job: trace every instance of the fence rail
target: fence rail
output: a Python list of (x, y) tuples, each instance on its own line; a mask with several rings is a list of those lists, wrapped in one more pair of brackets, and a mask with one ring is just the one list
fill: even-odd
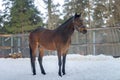
[(92, 46), (93, 45), (98, 46), (102, 46), (106, 45), (107, 46), (116, 45), (120, 45), (120, 42), (116, 42), (118, 43), (93, 43), (81, 44), (70, 44), (73, 46)]
[(0, 49), (11, 49), (13, 47), (9, 46), (0, 46)]
[(114, 29), (120, 29), (120, 27), (104, 27), (102, 28), (87, 28), (87, 30), (106, 30), (109, 29), (107, 30)]

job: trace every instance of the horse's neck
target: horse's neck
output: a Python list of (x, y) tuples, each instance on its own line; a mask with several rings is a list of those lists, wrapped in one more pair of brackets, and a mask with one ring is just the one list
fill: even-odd
[(74, 26), (72, 22), (69, 22), (65, 24), (60, 26), (61, 27), (57, 28), (55, 32), (57, 32), (54, 34), (58, 34), (57, 35), (62, 37), (64, 39), (62, 39), (64, 43), (71, 42), (71, 37), (74, 31)]
[(67, 35), (71, 36), (72, 35), (74, 31), (74, 27), (73, 23), (69, 23), (71, 24), (66, 25), (64, 31), (63, 32)]
[(69, 20), (67, 23), (63, 24), (57, 28), (56, 29), (57, 34), (58, 33), (65, 34), (63, 36), (68, 34), (69, 36), (71, 33), (71, 36), (74, 31), (74, 26), (72, 20)]

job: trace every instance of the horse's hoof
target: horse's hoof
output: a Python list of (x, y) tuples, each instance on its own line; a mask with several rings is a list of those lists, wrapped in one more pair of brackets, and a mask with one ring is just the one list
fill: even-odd
[(64, 76), (66, 73), (63, 73)]
[(62, 75), (58, 75), (61, 77), (62, 77)]
[(41, 73), (44, 75), (46, 75), (46, 73), (44, 72)]
[(59, 76), (62, 77), (62, 76), (59, 72)]
[(36, 75), (36, 73), (33, 73), (33, 75)]

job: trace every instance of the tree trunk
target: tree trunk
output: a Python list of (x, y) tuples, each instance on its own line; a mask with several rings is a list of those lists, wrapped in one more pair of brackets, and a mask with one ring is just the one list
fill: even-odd
[(52, 21), (52, 16), (51, 3), (52, 3), (51, 0), (48, 0), (48, 28), (51, 29), (52, 29), (52, 22), (51, 19)]

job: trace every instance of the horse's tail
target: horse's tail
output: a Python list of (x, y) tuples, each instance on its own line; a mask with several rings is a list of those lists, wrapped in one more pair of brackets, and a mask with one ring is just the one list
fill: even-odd
[(32, 69), (32, 61), (33, 59), (32, 54), (32, 50), (30, 45), (29, 43), (29, 48), (30, 54), (31, 66)]
[(32, 50), (30, 46), (31, 45), (29, 45), (30, 57), (31, 59), (32, 57)]

